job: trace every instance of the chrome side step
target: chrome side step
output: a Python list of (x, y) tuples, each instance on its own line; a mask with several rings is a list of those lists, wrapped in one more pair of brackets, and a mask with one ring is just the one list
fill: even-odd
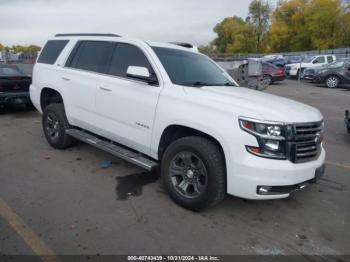
[(87, 143), (93, 146), (110, 153), (113, 155), (136, 165), (147, 170), (151, 170), (159, 164), (157, 162), (146, 157), (139, 153), (134, 152), (126, 148), (104, 139), (95, 136), (90, 133), (77, 129), (67, 129), (66, 132), (69, 135), (77, 139)]

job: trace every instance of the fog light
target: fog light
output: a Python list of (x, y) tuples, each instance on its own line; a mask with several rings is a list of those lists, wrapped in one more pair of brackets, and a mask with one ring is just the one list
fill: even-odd
[(280, 141), (274, 140), (268, 140), (265, 142), (265, 146), (270, 150), (275, 151), (279, 150), (280, 145), (279, 142)]
[(259, 186), (258, 189), (258, 194), (265, 195), (270, 193), (272, 188), (273, 187), (267, 186)]

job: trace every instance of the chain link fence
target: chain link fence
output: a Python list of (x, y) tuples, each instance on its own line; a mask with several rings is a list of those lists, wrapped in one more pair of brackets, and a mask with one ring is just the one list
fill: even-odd
[(239, 54), (225, 54), (219, 53), (207, 54), (208, 56), (217, 61), (229, 61), (240, 60), (250, 58), (259, 58), (263, 57), (267, 55), (282, 55), (287, 57), (290, 56), (300, 56), (304, 57), (306, 56), (321, 55), (325, 55), (330, 54), (335, 55), (338, 59), (341, 58), (349, 57), (350, 59), (350, 46), (345, 48), (329, 49), (320, 50), (302, 51), (296, 52), (292, 52), (270, 53), (272, 54), (265, 53), (261, 53)]

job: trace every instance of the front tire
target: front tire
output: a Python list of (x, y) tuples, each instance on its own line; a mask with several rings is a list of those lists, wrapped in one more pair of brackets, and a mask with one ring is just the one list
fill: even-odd
[(338, 88), (340, 84), (340, 80), (339, 77), (335, 76), (329, 76), (326, 78), (326, 82), (325, 82), (327, 87), (330, 88)]
[(66, 133), (66, 129), (70, 128), (68, 121), (65, 114), (64, 105), (62, 104), (51, 104), (44, 108), (42, 123), (45, 136), (49, 144), (53, 147), (57, 149), (64, 149), (69, 147), (74, 144), (74, 139)]
[(170, 196), (176, 203), (185, 208), (196, 211), (208, 208), (222, 201), (226, 193), (226, 171), (223, 153), (219, 147), (207, 139), (193, 136), (181, 138), (172, 143), (166, 150), (162, 159), (161, 170), (162, 178), (164, 186)]

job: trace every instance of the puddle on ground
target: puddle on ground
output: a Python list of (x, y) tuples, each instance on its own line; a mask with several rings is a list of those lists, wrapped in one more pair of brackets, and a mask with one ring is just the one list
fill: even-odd
[(142, 195), (143, 186), (157, 181), (159, 177), (159, 171), (155, 170), (151, 172), (145, 172), (133, 174), (121, 177), (116, 177), (117, 182), (116, 191), (117, 196), (117, 200), (128, 200), (130, 196), (138, 196)]

